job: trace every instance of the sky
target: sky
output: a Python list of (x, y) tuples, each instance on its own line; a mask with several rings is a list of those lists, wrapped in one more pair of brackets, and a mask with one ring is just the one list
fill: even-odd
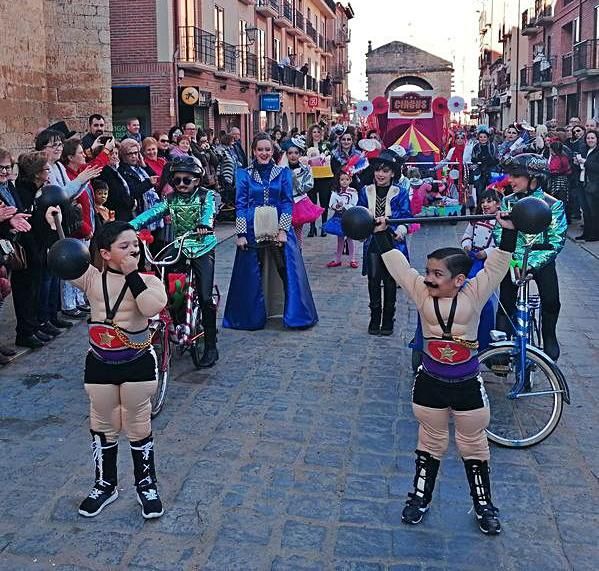
[(395, 40), (410, 44), (453, 62), (455, 71), (454, 76), (455, 91), (453, 95), (461, 95), (470, 104), (471, 97), (477, 97), (478, 87), (478, 12), (481, 4), (479, 0), (350, 0), (356, 16), (350, 23), (351, 33), (351, 40), (349, 52), (352, 63), (352, 69), (349, 78), (352, 97), (359, 100), (366, 98), (365, 56), (369, 39), (374, 49)]

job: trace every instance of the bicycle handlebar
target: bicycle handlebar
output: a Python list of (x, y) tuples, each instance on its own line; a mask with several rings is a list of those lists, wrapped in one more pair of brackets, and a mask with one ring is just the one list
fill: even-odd
[(183, 247), (185, 239), (196, 233), (193, 231), (189, 231), (165, 246), (158, 254), (159, 255), (177, 242), (180, 241), (175, 259), (158, 260), (152, 257), (147, 243), (143, 240), (141, 240), (144, 248), (145, 256), (149, 263), (158, 267), (170, 266), (178, 263), (181, 257)]

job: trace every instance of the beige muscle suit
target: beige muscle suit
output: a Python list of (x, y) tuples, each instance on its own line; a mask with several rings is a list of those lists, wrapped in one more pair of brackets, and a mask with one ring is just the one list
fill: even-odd
[[(456, 443), (463, 459), (475, 459), (488, 460), (490, 455), (487, 438), (484, 430), (490, 421), (488, 403), (482, 408), (466, 411), (459, 411), (447, 409), (436, 409), (413, 404), (413, 411), (420, 423), (418, 444), (418, 448), (428, 452), (434, 457), (440, 459), (447, 449), (449, 437), (448, 428), (449, 415), (452, 411), (455, 419)], [(474, 278), (467, 282), (457, 295), (457, 305), (452, 330), (453, 336), (464, 340), (476, 340), (481, 309), (509, 270), (512, 253), (495, 248), (489, 255), (483, 270)], [(442, 338), (443, 332), (435, 314), (432, 297), (424, 281), (424, 277), (411, 267), (408, 261), (402, 253), (395, 249), (382, 254), (382, 258), (392, 276), (415, 303), (420, 316), (424, 338)], [(447, 320), (452, 302), (452, 298), (439, 298), (439, 308), (442, 316)], [(481, 391), (485, 390), (481, 380)]]

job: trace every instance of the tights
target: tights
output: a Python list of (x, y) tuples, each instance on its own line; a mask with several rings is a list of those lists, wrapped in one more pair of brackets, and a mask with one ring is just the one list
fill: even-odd
[(335, 262), (340, 263), (343, 252), (345, 241), (347, 241), (348, 247), (348, 253), (351, 261), (355, 261), (355, 251), (354, 242), (352, 239), (343, 237), (344, 236), (337, 236), (337, 248)]
[(120, 431), (124, 430), (129, 440), (133, 442), (142, 440), (151, 434), (151, 399), (157, 388), (157, 381), (145, 381), (143, 382), (125, 382), (119, 385), (86, 383), (85, 388), (90, 400), (90, 426), (91, 430), (105, 434), (108, 442), (117, 442)]

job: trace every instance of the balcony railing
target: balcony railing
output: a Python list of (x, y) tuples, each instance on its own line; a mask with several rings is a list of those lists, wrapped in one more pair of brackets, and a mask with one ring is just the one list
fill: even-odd
[(573, 47), (573, 73), (577, 75), (588, 73), (595, 73), (599, 72), (599, 59), (598, 55), (599, 43), (598, 39), (590, 39), (579, 43)]
[(322, 50), (324, 51), (325, 47), (325, 39), (323, 35), (322, 34), (318, 34), (318, 47)]
[(532, 81), (533, 85), (537, 85), (547, 83), (551, 83), (553, 78), (553, 71), (555, 67), (556, 63), (556, 56), (551, 56), (548, 60), (536, 62), (533, 63), (532, 70)]
[(351, 34), (350, 30), (346, 29), (342, 29), (338, 30), (335, 36), (335, 40), (334, 40), (337, 45), (344, 45), (350, 42), (351, 42)]
[(522, 35), (532, 35), (536, 34), (538, 30), (538, 26), (536, 22), (536, 18), (532, 11), (526, 10), (522, 13), (521, 25)]
[(318, 83), (315, 78), (307, 74), (305, 75), (299, 70), (289, 66), (285, 66), (280, 64), (271, 58), (264, 57), (258, 66), (257, 80), (261, 82), (269, 82), (304, 90), (318, 92)]
[(258, 12), (267, 15), (275, 15), (275, 16), (279, 14), (279, 10), (280, 4), (279, 0), (256, 0), (256, 8)]
[(305, 31), (305, 21), (304, 16), (302, 12), (296, 9), (295, 14), (295, 27), (301, 31)]
[(553, 19), (553, 8), (551, 0), (535, 0), (535, 9), (536, 21), (538, 25), (546, 25), (552, 23)]
[(567, 77), (572, 76), (573, 68), (573, 56), (572, 52), (562, 55), (561, 76), (563, 78)]
[(216, 41), (215, 35), (193, 26), (183, 26), (179, 28), (179, 60), (183, 62), (198, 63), (203, 65), (214, 66), (216, 65), (215, 49)]
[(239, 55), (239, 59), (240, 73), (241, 77), (246, 78), (257, 78), (258, 68), (258, 59), (256, 54), (251, 53), (248, 51), (242, 51)]
[(281, 8), (282, 8), (280, 12), (282, 15), (284, 17), (291, 22), (293, 22), (293, 14), (294, 12), (292, 4), (290, 0), (283, 0), (282, 3)]
[(216, 61), (218, 70), (225, 73), (235, 74), (237, 73), (237, 69), (236, 46), (217, 40), (216, 43)]
[(312, 40), (316, 45), (317, 41), (317, 32), (313, 25), (312, 25), (310, 21), (306, 22), (306, 32), (307, 34)]
[(526, 66), (520, 69), (520, 88), (525, 89), (530, 89), (532, 86), (532, 66)]

